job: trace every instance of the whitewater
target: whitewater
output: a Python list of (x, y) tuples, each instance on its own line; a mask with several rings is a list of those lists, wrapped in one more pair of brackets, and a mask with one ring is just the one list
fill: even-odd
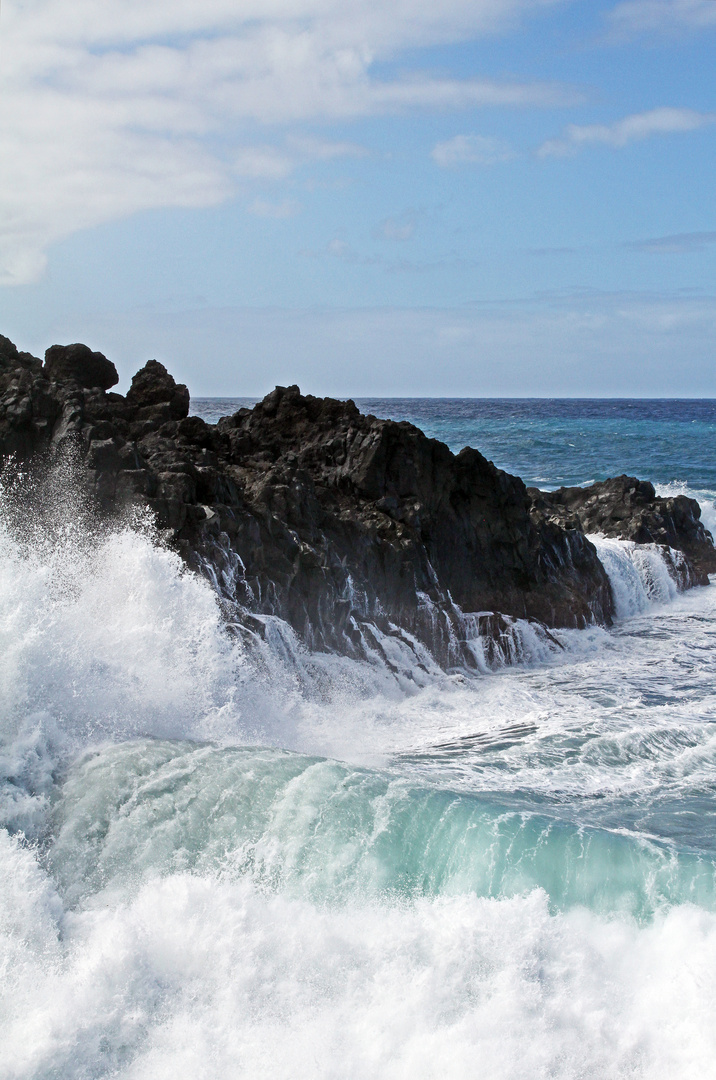
[[(519, 663), (486, 665), (476, 676), (405, 656), (358, 661), (305, 651), (288, 626), (268, 618), (264, 637), (250, 634), (208, 580), (191, 573), (141, 515), (109, 527), (56, 477), (28, 508), (6, 483), (0, 501), (0, 1076), (19, 1080), (259, 1078), (362, 1080), (646, 1078), (702, 1080), (716, 1073), (716, 587), (678, 592), (659, 549), (593, 537), (612, 584), (618, 617), (614, 627), (541, 634), (515, 623)], [(689, 477), (709, 528), (716, 527), (715, 489)]]

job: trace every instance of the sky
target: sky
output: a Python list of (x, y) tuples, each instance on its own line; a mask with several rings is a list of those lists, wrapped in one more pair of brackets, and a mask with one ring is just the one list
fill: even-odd
[(197, 396), (259, 396), (278, 383), (333, 396), (716, 397), (716, 0), (230, 0), (3, 0), (0, 12), (0, 331), (39, 356), (50, 344), (83, 341), (115, 360), (122, 390), (146, 359), (157, 358)]

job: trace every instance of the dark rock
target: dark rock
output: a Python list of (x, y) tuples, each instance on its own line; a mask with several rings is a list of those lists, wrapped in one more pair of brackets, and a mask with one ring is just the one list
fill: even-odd
[(115, 365), (101, 353), (92, 351), (84, 344), (77, 343), (65, 346), (55, 345), (47, 349), (45, 355), (44, 372), (49, 378), (61, 381), (72, 381), (84, 388), (97, 388), (108, 390), (120, 380)]
[(90, 442), (87, 455), (87, 464), (90, 469), (99, 472), (108, 472), (117, 473), (122, 467), (122, 460), (120, 456), (120, 449), (115, 438), (97, 439)]
[(171, 419), (180, 420), (188, 416), (190, 400), (189, 391), (185, 385), (176, 383), (163, 365), (155, 360), (151, 360), (133, 377), (131, 386), (126, 396), (126, 401), (138, 420), (162, 421)]
[(19, 354), (17, 348), (13, 342), (3, 335), (0, 335), (0, 367), (6, 367), (11, 364), (17, 365), (19, 361)]
[(568, 522), (576, 523), (586, 532), (643, 543), (653, 543), (682, 551), (687, 557), (693, 569), (696, 584), (708, 584), (708, 574), (716, 572), (716, 551), (711, 534), (704, 527), (698, 502), (683, 495), (657, 497), (652, 483), (623, 475), (585, 487), (562, 488), (548, 493), (530, 489), (534, 509), (541, 518), (547, 518), (563, 526)]
[(309, 646), (367, 656), (392, 639), (416, 651), (425, 644), (442, 665), (475, 666), (474, 638), (482, 635), (485, 655), (510, 655), (512, 619), (529, 618), (551, 628), (611, 622), (612, 598), (608, 579), (585, 529), (678, 547), (702, 570), (716, 555), (691, 499), (657, 500), (651, 486), (624, 477), (590, 489), (566, 489), (549, 495), (532, 490), (469, 448), (457, 455), (413, 426), (362, 415), (353, 402), (301, 395), (298, 387), (277, 388), (252, 410), (244, 409), (212, 426), (188, 415), (189, 393), (155, 360), (136, 373), (127, 397), (84, 386), (75, 374), (61, 375), (57, 366), (26, 361), (7, 339), (0, 339), (0, 456), (24, 458), (69, 442), (78, 448), (100, 506), (109, 514), (130, 501), (149, 508), (190, 565), (206, 574), (243, 610), (242, 625), (260, 630), (260, 616), (275, 614), (288, 621)]
[(13, 342), (5, 336), (0, 335), (0, 373), (5, 368), (11, 367), (28, 369), (37, 371), (41, 368), (42, 364), (39, 359), (26, 352), (19, 352)]
[[(538, 619), (552, 626), (584, 625), (595, 617), (610, 619), (611, 599), (607, 579), (594, 551), (581, 533), (551, 526), (535, 527), (530, 516), (530, 502), (522, 481), (495, 468), (476, 451), (466, 450), (456, 457), (443, 443), (429, 439), (414, 426), (362, 416), (354, 403), (302, 396), (296, 387), (277, 388), (254, 409), (219, 422), (219, 429), (229, 437), (231, 470), (251, 508), (301, 538), (302, 543), (294, 553), (272, 525), (272, 545), (285, 549), (286, 585), (273, 578), (273, 593), (286, 593), (285, 603), (293, 609), (292, 622), (313, 622), (312, 599), (317, 574), (339, 594), (345, 589), (347, 575), (362, 590), (372, 618), (381, 602), (411, 632), (419, 632), (418, 593), (430, 604), (447, 602), (447, 595), (465, 611), (498, 610), (511, 616)], [(264, 578), (263, 567), (255, 566), (258, 579)], [(249, 555), (247, 573), (256, 565)]]

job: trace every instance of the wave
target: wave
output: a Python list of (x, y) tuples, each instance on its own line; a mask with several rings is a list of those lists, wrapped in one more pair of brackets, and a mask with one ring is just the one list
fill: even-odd
[(556, 909), (583, 904), (598, 912), (627, 912), (643, 919), (663, 905), (690, 901), (712, 910), (716, 905), (716, 862), (650, 837), (582, 826), (533, 810), (517, 809), (494, 795), (478, 796), (413, 786), (404, 778), (267, 748), (225, 748), (141, 740), (91, 753), (72, 767), (50, 816), (51, 843), (45, 857), (66, 901), (73, 904), (102, 889), (136, 884), (147, 876), (188, 871), (236, 879), (247, 875), (257, 886), (289, 893), (321, 903), (469, 893), (496, 898), (524, 895), (535, 888), (544, 889)]
[[(375, 640), (367, 661), (308, 652), (280, 619), (241, 622), (205, 579), (188, 571), (145, 521), (106, 529), (72, 503), (57, 517), (0, 515), (0, 971), (1, 1075), (16, 1080), (162, 1080), (169, 1077), (388, 1078), (529, 1077), (680, 1080), (709, 1074), (716, 1050), (712, 1017), (716, 991), (716, 857), (710, 827), (716, 742), (713, 723), (714, 590), (677, 593), (657, 550), (640, 562), (630, 547), (609, 541), (613, 587), (625, 597), (616, 628), (550, 632), (516, 622), (505, 626), (504, 653), (478, 653), (477, 673), (445, 672), (398, 635)], [(467, 618), (459, 631), (482, 648), (479, 631)]]
[[(380, 765), (392, 754), (450, 739), (481, 736), (529, 716), (539, 718), (539, 738), (552, 729), (550, 716), (561, 694), (562, 677), (547, 680), (543, 690), (532, 689), (527, 701), (512, 692), (523, 684), (503, 681), (490, 688), (493, 676), (506, 676), (516, 661), (529, 668), (561, 668), (585, 676), (585, 663), (595, 663), (594, 685), (574, 722), (577, 731), (590, 731), (594, 722), (590, 700), (614, 681), (608, 669), (619, 638), (603, 629), (550, 631), (520, 620), (506, 621), (488, 655), (477, 615), (454, 620), (477, 659), (470, 678), (443, 672), (424, 649), (419, 656), (403, 636), (375, 633), (367, 662), (305, 649), (289, 626), (274, 617), (252, 618), (244, 624), (202, 577), (188, 571), (145, 520), (111, 528), (99, 525), (75, 502), (44, 518), (25, 515), (16, 529), (11, 512), (3, 512), (0, 527), (0, 676), (4, 690), (0, 710), (0, 821), (32, 838), (41, 834), (53, 793), (66, 762), (93, 745), (145, 736), (227, 744), (265, 744)], [(634, 615), (677, 593), (660, 551), (597, 538), (624, 615)], [(699, 678), (688, 655), (675, 670), (673, 658), (688, 650), (679, 628), (661, 663), (671, 679)], [(471, 778), (491, 760), (477, 741), (470, 752), (458, 755), (463, 774), (450, 773), (451, 782)], [(512, 771), (501, 773), (497, 762), (491, 783), (518, 782)], [(561, 710), (566, 717), (579, 697), (571, 688)], [(599, 783), (611, 790), (609, 774), (600, 768)], [(640, 651), (638, 634), (628, 647)], [(612, 700), (619, 700), (621, 689), (611, 688)]]
[(589, 539), (596, 548), (598, 556), (608, 574), (613, 596), (616, 616), (621, 619), (640, 614), (657, 604), (666, 604), (676, 599), (678, 593), (691, 585), (689, 570), (683, 554), (678, 550), (654, 544), (642, 544), (590, 534)]
[(3, 1029), (3, 1074), (16, 1080), (96, 1080), (111, 1076), (131, 1080), (271, 1076), (279, 1080), (303, 1080), (349, 1076), (355, 1080), (488, 1076), (493, 1080), (548, 1076), (560, 1080), (644, 1080), (656, 1076), (679, 1080), (710, 1075), (716, 1049), (712, 1008), (716, 995), (716, 916), (689, 905), (679, 906), (642, 928), (627, 919), (606, 920), (583, 909), (552, 915), (544, 892), (499, 902), (470, 895), (418, 899), (408, 904), (379, 902), (327, 907), (281, 894), (266, 894), (248, 881), (219, 880), (182, 873), (144, 882), (130, 897), (105, 894), (79, 912), (67, 912), (28, 851), (0, 835), (1, 863), (6, 872), (0, 883), (0, 955), (4, 963), (0, 999)]

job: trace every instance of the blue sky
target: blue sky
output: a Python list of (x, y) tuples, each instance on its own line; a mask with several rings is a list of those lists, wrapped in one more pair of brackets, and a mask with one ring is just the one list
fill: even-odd
[(285, 0), (74, 0), (5, 0), (0, 18), (0, 330), (38, 354), (55, 341), (83, 340), (115, 359), (124, 385), (146, 358), (158, 357), (198, 395), (261, 395), (278, 382), (298, 382), (305, 391), (340, 395), (551, 396), (716, 396), (716, 0), (443, 0)]

